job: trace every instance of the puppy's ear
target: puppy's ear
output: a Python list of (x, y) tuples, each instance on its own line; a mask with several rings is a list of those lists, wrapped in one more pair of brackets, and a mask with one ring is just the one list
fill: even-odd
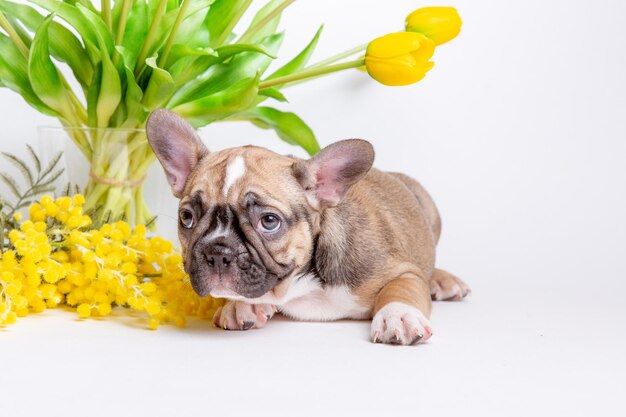
[(371, 168), (374, 160), (374, 151), (372, 146), (368, 141), (357, 139), (350, 139), (337, 142), (328, 146), (317, 153), (312, 159), (294, 164), (294, 174), (307, 193), (307, 198), (314, 207), (333, 207), (340, 203), (350, 187), (366, 175)]
[(165, 109), (158, 109), (151, 113), (146, 124), (146, 130), (149, 143), (164, 169), (173, 193), (176, 197), (181, 198), (188, 177), (200, 159), (209, 152), (191, 125), (175, 113)]

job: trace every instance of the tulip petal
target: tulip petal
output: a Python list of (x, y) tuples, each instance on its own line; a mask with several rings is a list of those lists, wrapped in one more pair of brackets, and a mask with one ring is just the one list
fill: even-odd
[(433, 66), (429, 61), (435, 51), (435, 43), (422, 34), (411, 32), (402, 32), (385, 35), (374, 40), (368, 45), (365, 58), (365, 64), (367, 71), (372, 78), (385, 85), (396, 86), (412, 84), (422, 79), (426, 72)]
[(419, 34), (421, 38), (420, 43), (420, 47), (416, 50), (410, 52), (415, 59), (418, 63), (423, 63), (428, 61), (433, 55), (435, 51), (435, 43), (430, 39), (423, 35)]
[(368, 56), (379, 58), (390, 58), (405, 54), (415, 50), (419, 49), (425, 36), (412, 32), (398, 32), (386, 35), (373, 40), (367, 47), (366, 54)]
[(411, 55), (406, 55), (401, 57), (397, 57), (392, 59), (379, 59), (366, 57), (366, 67), (370, 76), (382, 84), (390, 86), (398, 86), (409, 85), (417, 82), (424, 78), (426, 72), (432, 68), (434, 64), (431, 62), (421, 63), (417, 63)]
[(453, 7), (424, 7), (416, 10), (406, 18), (406, 30), (423, 34), (435, 42), (436, 45), (440, 45), (453, 39), (460, 33), (462, 22), (457, 10)]

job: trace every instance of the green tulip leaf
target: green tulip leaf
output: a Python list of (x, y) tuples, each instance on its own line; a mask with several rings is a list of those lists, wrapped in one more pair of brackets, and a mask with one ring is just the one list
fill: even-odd
[(171, 49), (167, 62), (165, 63), (164, 68), (170, 69), (174, 64), (178, 64), (179, 67), (184, 67), (188, 65), (192, 65), (195, 60), (200, 57), (217, 57), (218, 53), (210, 47), (192, 47), (186, 44), (174, 44)]
[[(179, 40), (178, 44), (183, 44), (188, 47), (193, 49), (202, 47), (206, 48), (209, 43), (209, 35), (207, 26), (204, 22), (208, 13), (212, 0), (186, 0), (191, 2), (184, 12), (181, 24), (178, 26), (174, 41)], [(177, 7), (166, 12), (160, 22), (157, 31), (155, 38), (148, 53), (149, 56), (155, 55), (164, 45), (172, 32), (173, 26), (179, 14), (180, 9)]]
[(128, 15), (122, 42), (122, 46), (127, 52), (127, 65), (130, 65), (134, 69), (138, 55), (143, 45), (144, 40), (147, 35), (149, 27), (148, 9), (145, 1), (134, 1)]
[(271, 0), (257, 12), (249, 26), (248, 30), (253, 27), (259, 24), (263, 24), (261, 28), (255, 31), (251, 37), (246, 37), (245, 32), (243, 36), (246, 42), (255, 43), (262, 39), (275, 33), (279, 24), (282, 12), (277, 14), (268, 21), (261, 23), (275, 9), (282, 4), (286, 0)]
[(193, 49), (200, 48), (206, 48), (210, 43), (209, 23), (208, 23), (210, 7), (214, 2), (214, 0), (195, 0), (188, 6), (184, 17), (182, 23), (178, 28), (174, 41), (175, 44), (183, 44)]
[(31, 83), (32, 88), (42, 102), (52, 109), (59, 113), (64, 118), (69, 121), (74, 120), (73, 109), (61, 79), (57, 68), (50, 58), (48, 42), (48, 29), (54, 15), (51, 14), (44, 20), (35, 34), (31, 45), (28, 62), (28, 77)]
[(271, 88), (265, 88), (259, 91), (258, 95), (263, 97), (272, 98), (280, 102), (285, 102), (289, 101), (286, 98), (278, 89), (270, 87)]
[[(194, 80), (199, 84), (202, 82), (202, 78), (197, 78), (202, 74), (212, 65), (223, 62), (236, 55), (246, 52), (251, 52), (263, 54), (273, 59), (275, 57), (266, 48), (260, 45), (249, 44), (235, 44), (223, 46), (217, 49), (214, 54), (207, 54), (203, 56), (192, 57), (182, 57), (171, 67), (170, 72), (175, 80), (177, 86), (181, 86), (189, 81)], [(194, 85), (193, 83), (185, 87), (191, 91)], [(179, 94), (182, 96), (186, 93), (184, 91)]]
[(106, 52), (110, 55), (113, 49), (113, 41), (107, 27), (99, 17), (91, 22), (86, 18), (85, 13), (80, 13), (79, 8), (81, 7), (93, 15), (96, 15), (89, 8), (76, 3), (75, 6), (54, 0), (28, 0), (31, 2), (56, 15), (67, 23), (78, 32), (86, 46), (87, 50), (92, 56), (92, 62), (95, 61), (93, 56), (96, 52), (98, 41), (98, 34), (106, 43)]
[(100, 91), (102, 80), (102, 64), (98, 63), (95, 68), (93, 73), (92, 82), (89, 86), (86, 93), (87, 105), (88, 118), (88, 122), (89, 126), (98, 126), (98, 120), (96, 111), (97, 107), (97, 103)]
[[(21, 5), (9, 2), (5, 2), (4, 0), (0, 0), (0, 11), (12, 27), (25, 46), (30, 47), (32, 40), (30, 35), (25, 28), (22, 22), (12, 12), (13, 6), (21, 6)], [(41, 14), (37, 13), (39, 17), (41, 22), (45, 18)], [(36, 29), (35, 27), (35, 30), (31, 30), (33, 33)]]
[(157, 62), (157, 56), (146, 59), (146, 64), (153, 70), (144, 96), (143, 102), (146, 108), (150, 111), (163, 106), (171, 96), (175, 88), (175, 84), (173, 79), (169, 72), (163, 69), (158, 67)]
[[(89, 58), (81, 43), (72, 32), (62, 25), (52, 20), (49, 29), (49, 48), (52, 56), (59, 61), (67, 63), (70, 68), (81, 85), (84, 89), (90, 84), (93, 68), (90, 64)], [(0, 10), (8, 15), (17, 17), (27, 30), (35, 32), (45, 19), (41, 14), (31, 7), (26, 5), (9, 2), (4, 0), (0, 0)]]
[(175, 21), (178, 14), (178, 10), (172, 10), (170, 11), (166, 11), (160, 20), (158, 24), (155, 36), (151, 43), (147, 52), (148, 57), (153, 56), (158, 54), (159, 50), (163, 47), (167, 40), (172, 30)]
[(132, 127), (144, 121), (147, 114), (146, 110), (142, 103), (143, 95), (143, 91), (137, 83), (135, 79), (133, 70), (134, 68), (130, 54), (123, 46), (117, 46), (116, 48), (121, 58), (120, 64), (123, 68), (125, 89), (124, 102), (126, 109), (126, 120), (123, 125)]
[(295, 114), (290, 112), (283, 112), (270, 107), (256, 107), (253, 109), (241, 114), (237, 115), (237, 119), (248, 120), (259, 127), (267, 129), (273, 129), (281, 139), (290, 144), (300, 146), (312, 156), (319, 151), (320, 147), (310, 127), (299, 117)]
[(115, 67), (111, 61), (108, 59), (102, 61), (102, 75), (100, 93), (97, 103), (98, 127), (107, 127), (111, 116), (112, 116), (121, 100), (122, 96), (120, 77)]
[(45, 104), (37, 95), (33, 90), (28, 77), (28, 64), (26, 59), (8, 37), (0, 34), (0, 82), (5, 86), (18, 93), (26, 102), (37, 110), (44, 114), (56, 117), (60, 117), (60, 115)]
[(100, 54), (104, 56), (105, 52), (109, 57), (112, 55), (114, 47), (114, 42), (111, 34), (101, 16), (90, 9), (80, 4), (76, 4), (76, 8), (81, 15), (85, 18), (95, 36), (96, 42), (100, 50)]
[(307, 46), (296, 56), (286, 64), (281, 67), (267, 78), (268, 80), (291, 74), (300, 70), (306, 66), (310, 59), (316, 47), (323, 29), (323, 24), (318, 30)]
[(280, 35), (259, 44), (237, 44), (227, 45), (217, 48), (216, 51), (219, 57), (223, 60), (244, 52), (254, 52), (262, 54), (272, 59), (276, 59), (276, 53), (282, 41), (282, 33)]
[(258, 92), (259, 75), (242, 79), (223, 90), (211, 94), (190, 102), (171, 108), (175, 112), (185, 118), (195, 127), (200, 127), (248, 109), (253, 105)]
[[(272, 60), (272, 56), (276, 54), (282, 42), (283, 34), (279, 33), (265, 38), (260, 44), (266, 52), (249, 51), (238, 53), (230, 59), (210, 66), (208, 70), (180, 87), (169, 102), (168, 106), (175, 107), (184, 103), (193, 101), (222, 90), (242, 79), (253, 77), (264, 72)], [(216, 49), (221, 58), (226, 55), (226, 47)], [(241, 47), (235, 45), (230, 45), (232, 52)], [(177, 83), (180, 78), (176, 77)]]
[[(112, 116), (115, 112), (122, 99), (122, 90), (120, 77), (116, 68), (111, 59), (111, 54), (108, 50), (107, 41), (110, 40), (110, 34), (103, 35), (100, 30), (96, 30), (96, 40), (99, 48), (101, 63), (101, 77), (96, 111), (97, 127), (107, 127)], [(100, 17), (78, 3), (77, 9), (95, 28), (104, 23)]]
[(228, 39), (230, 30), (243, 14), (251, 2), (251, 0), (215, 0), (211, 6), (207, 18), (207, 23), (209, 34), (210, 42), (209, 46), (215, 48), (221, 46)]
[[(75, 6), (76, 4), (80, 4), (85, 7), (89, 8), (92, 12), (98, 12), (90, 0), (64, 0), (62, 1), (70, 5)], [(114, 3), (121, 3), (121, 1), (117, 1)]]

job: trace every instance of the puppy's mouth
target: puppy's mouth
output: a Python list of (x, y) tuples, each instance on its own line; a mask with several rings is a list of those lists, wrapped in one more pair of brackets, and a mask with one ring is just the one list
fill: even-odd
[(277, 274), (270, 272), (247, 251), (240, 251), (233, 255), (234, 251), (221, 249), (218, 254), (210, 245), (195, 245), (189, 260), (189, 266), (188, 271), (193, 289), (200, 296), (210, 295), (221, 298), (235, 298), (239, 297), (250, 298), (259, 298), (274, 287), (278, 281)]
[[(269, 293), (273, 289), (275, 285), (271, 285), (267, 290), (257, 291), (249, 291), (245, 289), (241, 290), (238, 292), (232, 289), (225, 285), (220, 281), (215, 287), (211, 289), (207, 295), (209, 295), (215, 298), (220, 298), (232, 300), (237, 300), (242, 301), (259, 298)], [(268, 274), (268, 280), (271, 281), (277, 282), (279, 279), (273, 280), (269, 276), (274, 274)]]

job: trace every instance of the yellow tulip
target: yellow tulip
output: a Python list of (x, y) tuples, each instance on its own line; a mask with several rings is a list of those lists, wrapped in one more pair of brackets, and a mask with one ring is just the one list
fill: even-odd
[(434, 52), (435, 44), (424, 35), (413, 32), (400, 32), (389, 34), (378, 38), (369, 43), (366, 51), (365, 60), (366, 69), (370, 76), (382, 84), (393, 86), (407, 85), (417, 82), (423, 78), (428, 70), (432, 68), (434, 64), (429, 61)]
[(443, 44), (451, 40), (457, 36), (461, 29), (462, 21), (457, 11), (454, 7), (428, 7), (418, 9), (407, 16), (405, 26), (407, 31), (420, 33), (428, 37), (437, 45)]

